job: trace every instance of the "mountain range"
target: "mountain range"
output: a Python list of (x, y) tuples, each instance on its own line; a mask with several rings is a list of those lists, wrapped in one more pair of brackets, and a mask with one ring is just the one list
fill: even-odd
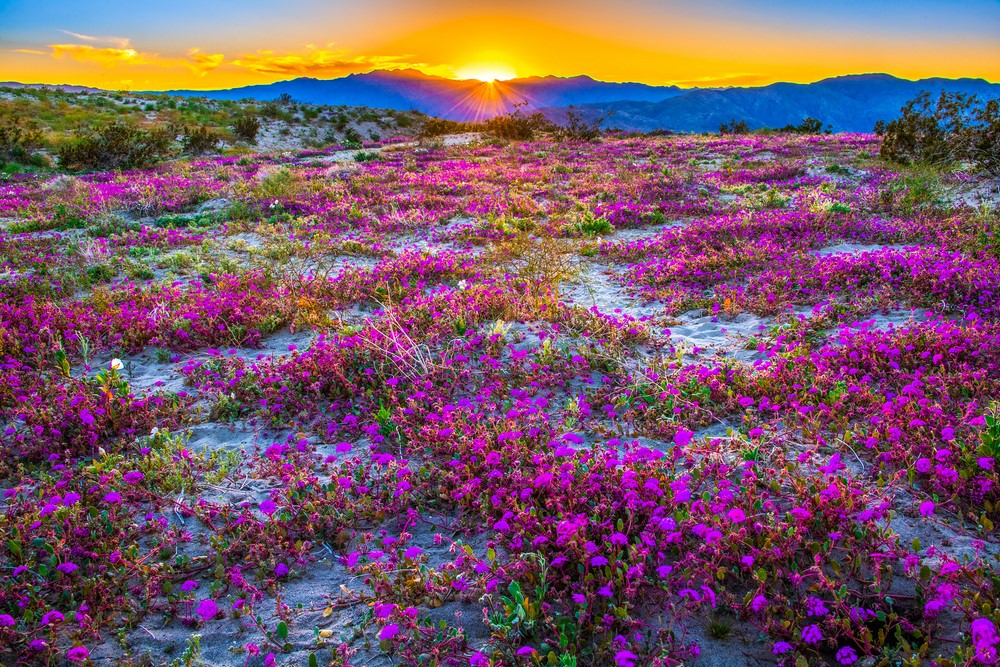
[(552, 76), (524, 78), (491, 82), (447, 79), (413, 70), (376, 71), (333, 79), (298, 78), (274, 83), (214, 91), (174, 90), (169, 94), (236, 100), (249, 98), (264, 101), (273, 100), (286, 93), (299, 102), (321, 104), (363, 106), (421, 111), (430, 115), (457, 120), (476, 120), (511, 111), (515, 104), (524, 103), (526, 110), (540, 110), (552, 119), (561, 119), (572, 104), (588, 117), (601, 117), (613, 112), (604, 125), (629, 130), (716, 131), (721, 123), (734, 119), (746, 121), (751, 128), (780, 127), (801, 122), (806, 117), (818, 118), (835, 131), (871, 131), (877, 120), (896, 118), (903, 103), (925, 90), (935, 95), (943, 91), (975, 94), (984, 99), (1000, 98), (1000, 84), (970, 78), (956, 79), (932, 78), (914, 81), (883, 74), (844, 75), (807, 84), (778, 83), (757, 87), (692, 88), (598, 81), (586, 76), (564, 78)]
[[(203, 97), (213, 99), (271, 101), (285, 94), (302, 103), (414, 110), (453, 120), (479, 120), (510, 111), (520, 104), (527, 110), (538, 110), (554, 120), (564, 119), (570, 105), (590, 119), (605, 118), (603, 125), (628, 130), (716, 131), (723, 122), (743, 119), (752, 129), (799, 124), (806, 117), (818, 118), (833, 131), (871, 131), (876, 121), (895, 119), (904, 103), (924, 90), (936, 95), (943, 91), (977, 95), (982, 99), (1000, 98), (1000, 84), (969, 78), (956, 79), (932, 78), (913, 81), (886, 74), (862, 74), (839, 76), (807, 84), (779, 83), (756, 87), (693, 88), (599, 81), (589, 77), (533, 77), (491, 82), (447, 79), (413, 70), (379, 70), (332, 79), (300, 78), (273, 83), (220, 90), (149, 91), (189, 97)], [(91, 88), (63, 85), (63, 90), (96, 91)], [(25, 84), (5, 83), (0, 86), (19, 86)]]

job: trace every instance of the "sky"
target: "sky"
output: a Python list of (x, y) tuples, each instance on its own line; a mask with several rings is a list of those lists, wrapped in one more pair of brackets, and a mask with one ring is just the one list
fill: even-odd
[(0, 0), (0, 79), (32, 83), (65, 83), (134, 90), (227, 88), (302, 77), (331, 78), (378, 69), (410, 68), (449, 78), (505, 79), (514, 77), (588, 75), (600, 80), (679, 85), (683, 87), (761, 85), (778, 81), (807, 82), (841, 74), (883, 72), (910, 79), (933, 76), (982, 78), (1000, 83), (1000, 0), (617, 0), (169, 0), (165, 2), (106, 0)]

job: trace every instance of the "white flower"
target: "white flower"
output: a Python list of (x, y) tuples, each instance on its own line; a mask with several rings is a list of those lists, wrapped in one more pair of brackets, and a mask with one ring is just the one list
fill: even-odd
[(123, 362), (118, 358), (113, 358), (110, 363), (110, 369), (114, 371), (118, 371), (124, 368)]
[(459, 290), (466, 290), (468, 286), (468, 282), (463, 279), (459, 281), (457, 285)]

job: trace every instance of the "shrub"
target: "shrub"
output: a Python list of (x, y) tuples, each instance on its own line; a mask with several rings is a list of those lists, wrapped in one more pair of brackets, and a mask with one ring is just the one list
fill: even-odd
[(349, 128), (344, 132), (343, 139), (343, 144), (345, 148), (360, 148), (362, 145), (363, 138), (357, 130), (353, 128)]
[(449, 134), (454, 134), (468, 131), (469, 124), (441, 118), (428, 118), (421, 127), (418, 133), (418, 138), (425, 139), (429, 139), (438, 137)]
[[(806, 117), (799, 125), (788, 125), (780, 129), (781, 132), (801, 134), (820, 134), (823, 130), (823, 124), (821, 120), (813, 117)], [(829, 128), (826, 133), (830, 133)]]
[(59, 163), (63, 168), (76, 170), (99, 169), (127, 169), (143, 167), (156, 163), (169, 154), (173, 138), (169, 131), (161, 127), (146, 129), (126, 122), (114, 122), (94, 130), (86, 129), (78, 132), (72, 140), (60, 148), (58, 152)]
[(615, 113), (613, 111), (590, 119), (586, 118), (583, 112), (578, 111), (571, 105), (567, 111), (565, 124), (558, 126), (555, 132), (557, 138), (565, 140), (588, 141), (593, 141), (600, 137), (603, 132), (603, 123)]
[(491, 118), (483, 123), (483, 128), (486, 133), (497, 139), (505, 141), (532, 141), (541, 132), (552, 130), (552, 124), (539, 112), (528, 115), (521, 113), (527, 102), (515, 104), (511, 112)]
[(925, 91), (902, 107), (900, 117), (890, 122), (880, 121), (875, 125), (875, 132), (883, 137), (879, 156), (891, 162), (906, 164), (920, 164), (941, 168), (964, 162), (988, 176), (1000, 175), (1000, 100), (991, 100), (982, 105), (976, 96), (943, 92), (934, 103), (930, 94)]
[(719, 134), (746, 134), (750, 132), (749, 126), (745, 120), (739, 120), (733, 119), (726, 123), (721, 123), (719, 130)]
[(34, 121), (15, 117), (0, 118), (0, 160), (26, 162), (31, 159), (33, 150), (40, 146), (42, 139), (42, 133)]
[(202, 154), (216, 150), (219, 144), (221, 139), (217, 132), (205, 126), (201, 126), (191, 129), (185, 128), (182, 140), (182, 144), (185, 152), (192, 154)]
[(238, 140), (242, 141), (249, 144), (255, 144), (261, 125), (259, 120), (256, 116), (250, 115), (244, 115), (237, 118), (233, 123), (232, 130)]

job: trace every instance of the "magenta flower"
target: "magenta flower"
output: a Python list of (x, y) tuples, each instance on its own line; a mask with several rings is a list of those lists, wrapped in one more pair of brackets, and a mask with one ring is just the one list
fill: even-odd
[(15, 619), (11, 615), (7, 614), (0, 614), (0, 628), (5, 627), (13, 627), (15, 624)]
[(617, 652), (614, 657), (615, 663), (617, 667), (635, 667), (635, 662), (638, 658), (637, 655), (630, 651), (624, 649)]
[(104, 502), (112, 504), (120, 503), (122, 499), (120, 494), (117, 492), (108, 492), (103, 498)]
[(935, 503), (929, 500), (927, 500), (922, 502), (919, 506), (919, 511), (920, 515), (925, 517), (933, 515), (935, 510)]
[(56, 623), (60, 623), (64, 621), (64, 616), (61, 612), (53, 610), (53, 611), (48, 612), (42, 617), (41, 621), (41, 625), (44, 626)]
[(742, 509), (736, 508), (731, 508), (727, 514), (729, 520), (734, 523), (741, 523), (746, 520), (746, 516)]
[(858, 657), (854, 649), (848, 646), (844, 646), (839, 649), (836, 654), (836, 658), (841, 665), (850, 665), (858, 661)]
[(216, 617), (219, 612), (217, 604), (211, 599), (206, 599), (201, 601), (196, 609), (195, 613), (202, 618), (203, 621), (208, 621)]
[(65, 562), (67, 563), (62, 563), (56, 566), (56, 569), (61, 572), (67, 574), (71, 573), (80, 568), (77, 564), (70, 562)]
[(144, 479), (143, 473), (137, 470), (133, 470), (124, 474), (123, 479), (127, 484), (133, 485), (137, 484)]
[(68, 649), (66, 656), (69, 661), (74, 662), (84, 662), (90, 658), (89, 650), (85, 647), (79, 646)]
[(271, 499), (266, 499), (260, 503), (259, 507), (261, 512), (266, 515), (270, 516), (274, 514), (276, 510), (276, 505)]
[(379, 634), (379, 639), (382, 641), (386, 641), (390, 640), (399, 634), (400, 628), (398, 624), (392, 623), (383, 627)]
[(808, 644), (818, 644), (823, 638), (822, 632), (818, 626), (814, 624), (812, 624), (803, 628), (802, 633), (802, 641)]
[(681, 429), (677, 431), (674, 437), (674, 444), (681, 447), (687, 446), (691, 441), (694, 434), (691, 430)]

